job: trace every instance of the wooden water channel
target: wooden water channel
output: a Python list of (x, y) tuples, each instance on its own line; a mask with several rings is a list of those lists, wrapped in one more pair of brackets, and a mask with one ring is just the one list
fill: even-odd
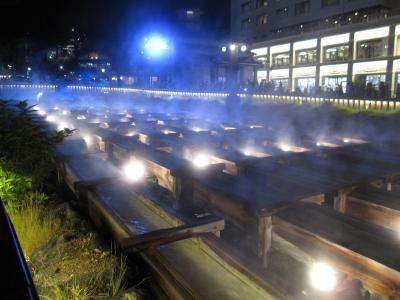
[[(64, 181), (81, 201), (86, 204), (91, 218), (100, 229), (111, 235), (125, 251), (139, 255), (147, 262), (162, 287), (172, 299), (343, 299), (343, 291), (350, 293), (354, 289), (369, 293), (378, 299), (398, 299), (400, 294), (400, 189), (398, 184), (400, 175), (400, 149), (394, 145), (368, 143), (367, 141), (334, 139), (329, 143), (316, 145), (311, 139), (303, 139), (301, 144), (291, 145), (288, 149), (279, 147), (270, 131), (261, 127), (225, 128), (208, 124), (204, 130), (189, 128), (185, 120), (162, 114), (148, 117), (135, 111), (128, 112), (121, 121), (121, 115), (109, 113), (107, 119), (85, 112), (71, 112), (71, 118), (85, 114), (86, 120), (73, 120), (79, 132), (59, 147), (57, 158), (60, 180)], [(321, 260), (334, 268), (338, 279), (337, 288), (326, 294), (315, 291), (308, 281), (310, 265)], [(146, 178), (138, 182), (127, 182), (120, 169), (131, 159), (143, 162), (146, 167)], [(238, 148), (235, 136), (241, 130), (258, 145), (249, 151)], [(206, 167), (198, 168), (192, 164), (198, 153), (206, 153), (208, 160)]]

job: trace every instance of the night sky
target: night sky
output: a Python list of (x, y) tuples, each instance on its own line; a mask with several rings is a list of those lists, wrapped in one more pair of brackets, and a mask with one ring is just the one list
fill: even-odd
[(199, 6), (204, 8), (206, 28), (212, 28), (216, 22), (217, 27), (226, 31), (229, 25), (229, 0), (108, 0), (0, 0), (1, 17), (0, 22), (0, 40), (19, 37), (27, 34), (45, 43), (56, 43), (61, 42), (65, 34), (73, 27), (85, 32), (89, 39), (98, 43), (112, 43), (125, 40), (128, 36), (137, 34), (145, 29), (149, 30), (156, 29), (169, 30), (176, 20), (174, 13), (178, 7), (189, 8)]

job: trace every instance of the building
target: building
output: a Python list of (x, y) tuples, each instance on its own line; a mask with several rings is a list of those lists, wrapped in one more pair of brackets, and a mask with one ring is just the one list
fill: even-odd
[(346, 25), (367, 22), (397, 14), (400, 7), (400, 2), (395, 0), (293, 0), (231, 0), (231, 33), (234, 38), (241, 41), (252, 42), (257, 42), (269, 39), (318, 31), (323, 29), (336, 28)]
[[(400, 17), (395, 6), (400, 7), (400, 2), (392, 1), (368, 1), (369, 7), (366, 7), (367, 1), (350, 0), (324, 1), (306, 1), (310, 3), (309, 11), (313, 12), (318, 8), (322, 13), (310, 13), (308, 19), (296, 14), (296, 4), (304, 1), (283, 1), (268, 1), (266, 11), (273, 12), (276, 16), (276, 8), (288, 3), (288, 9), (294, 9), (285, 23), (287, 28), (292, 28), (291, 34), (282, 29), (280, 36), (276, 35), (276, 30), (280, 27), (281, 21), (272, 22), (275, 16), (268, 20), (269, 24), (264, 30), (266, 38), (260, 41), (258, 37), (261, 30), (254, 26), (238, 33), (236, 25), (232, 25), (233, 34), (243, 40), (251, 39), (250, 48), (259, 64), (256, 76), (258, 84), (267, 85), (267, 92), (293, 92), (311, 94), (332, 93), (336, 92), (369, 97), (387, 96), (396, 97), (400, 88)], [(330, 25), (322, 26), (317, 18), (321, 16), (327, 20)], [(252, 1), (253, 8), (257, 12), (257, 1)], [(377, 15), (365, 13), (370, 10), (376, 13), (385, 12)], [(313, 24), (313, 30), (307, 30), (312, 27), (308, 24)], [(253, 17), (259, 13), (252, 12)], [(238, 0), (231, 3), (237, 5)], [(330, 21), (337, 19), (337, 23)], [(300, 32), (301, 26), (304, 30)]]

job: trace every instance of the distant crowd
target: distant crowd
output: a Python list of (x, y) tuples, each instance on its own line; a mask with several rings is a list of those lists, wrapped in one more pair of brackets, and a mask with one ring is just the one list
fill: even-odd
[[(373, 85), (370, 81), (365, 85), (350, 82), (344, 86), (341, 84), (337, 84), (334, 86), (324, 86), (326, 87), (315, 86), (301, 87), (297, 86), (293, 92), (289, 91), (281, 82), (276, 86), (273, 81), (267, 81), (263, 80), (260, 84), (254, 84), (251, 82), (241, 85), (240, 89), (252, 93), (260, 94), (281, 95), (311, 96), (315, 97), (338, 98), (354, 98), (377, 99), (386, 99), (390, 97), (390, 89), (386, 83), (387, 82), (381, 82), (377, 85)], [(400, 99), (400, 84), (396, 94)]]

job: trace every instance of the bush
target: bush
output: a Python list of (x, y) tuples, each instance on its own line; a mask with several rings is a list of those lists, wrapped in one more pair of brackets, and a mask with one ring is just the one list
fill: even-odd
[(0, 100), (0, 197), (5, 203), (7, 209), (15, 209), (21, 206), (26, 199), (32, 198), (32, 194), (36, 191), (42, 191), (45, 186), (46, 178), (51, 174), (54, 169), (53, 153), (56, 145), (62, 141), (64, 137), (72, 133), (72, 131), (65, 130), (49, 134), (45, 132), (44, 126), (40, 124), (33, 113), (33, 106), (29, 107), (27, 102), (17, 102)]

